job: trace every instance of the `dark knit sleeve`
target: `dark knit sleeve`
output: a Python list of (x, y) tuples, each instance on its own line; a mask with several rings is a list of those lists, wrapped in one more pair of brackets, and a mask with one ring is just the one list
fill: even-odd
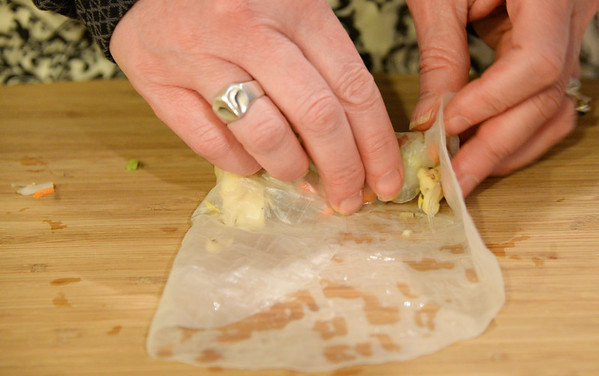
[(81, 20), (86, 27), (91, 33), (105, 55), (109, 60), (114, 61), (109, 50), (109, 44), (111, 36), (119, 21), (134, 4), (138, 0), (33, 0), (35, 5), (40, 9), (53, 11), (64, 15), (68, 17)]

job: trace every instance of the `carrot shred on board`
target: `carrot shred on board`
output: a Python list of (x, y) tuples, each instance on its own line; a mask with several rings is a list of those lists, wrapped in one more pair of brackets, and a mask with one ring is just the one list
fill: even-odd
[(33, 197), (36, 199), (39, 199), (43, 197), (54, 193), (55, 191), (54, 186), (50, 186), (52, 187), (45, 188), (37, 191), (33, 193)]

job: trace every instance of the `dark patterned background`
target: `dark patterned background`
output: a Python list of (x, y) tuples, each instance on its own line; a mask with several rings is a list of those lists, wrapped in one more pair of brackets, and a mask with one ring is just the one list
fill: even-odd
[[(118, 67), (105, 58), (87, 30), (78, 22), (50, 12), (43, 12), (34, 7), (32, 0), (0, 0), (0, 84), (9, 84), (33, 82), (50, 82), (60, 80), (84, 80), (119, 77), (123, 76)], [(413, 24), (404, 0), (328, 0), (354, 41), (365, 62), (373, 72), (406, 73), (417, 73), (418, 51)], [(599, 77), (599, 14), (588, 28), (584, 38), (581, 59), (583, 77)], [(478, 74), (492, 62), (492, 53), (478, 38), (470, 37), (470, 49), (472, 57), (472, 72)]]

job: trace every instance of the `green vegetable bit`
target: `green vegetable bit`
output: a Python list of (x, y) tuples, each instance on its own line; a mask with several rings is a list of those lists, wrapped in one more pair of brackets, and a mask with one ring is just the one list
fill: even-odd
[(126, 166), (126, 170), (130, 172), (132, 172), (136, 170), (140, 167), (140, 163), (138, 160), (134, 159), (130, 159), (127, 164)]

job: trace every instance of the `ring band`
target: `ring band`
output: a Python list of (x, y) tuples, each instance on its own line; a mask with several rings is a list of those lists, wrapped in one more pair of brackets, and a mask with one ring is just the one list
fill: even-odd
[(565, 93), (574, 99), (576, 104), (576, 110), (578, 114), (583, 115), (591, 110), (590, 106), (591, 98), (580, 93), (581, 83), (576, 77), (571, 77), (566, 88)]
[(258, 82), (254, 80), (248, 82), (232, 84), (218, 93), (213, 100), (212, 108), (215, 114), (225, 123), (229, 123), (238, 119), (246, 113), (253, 100), (264, 95), (264, 92)]

